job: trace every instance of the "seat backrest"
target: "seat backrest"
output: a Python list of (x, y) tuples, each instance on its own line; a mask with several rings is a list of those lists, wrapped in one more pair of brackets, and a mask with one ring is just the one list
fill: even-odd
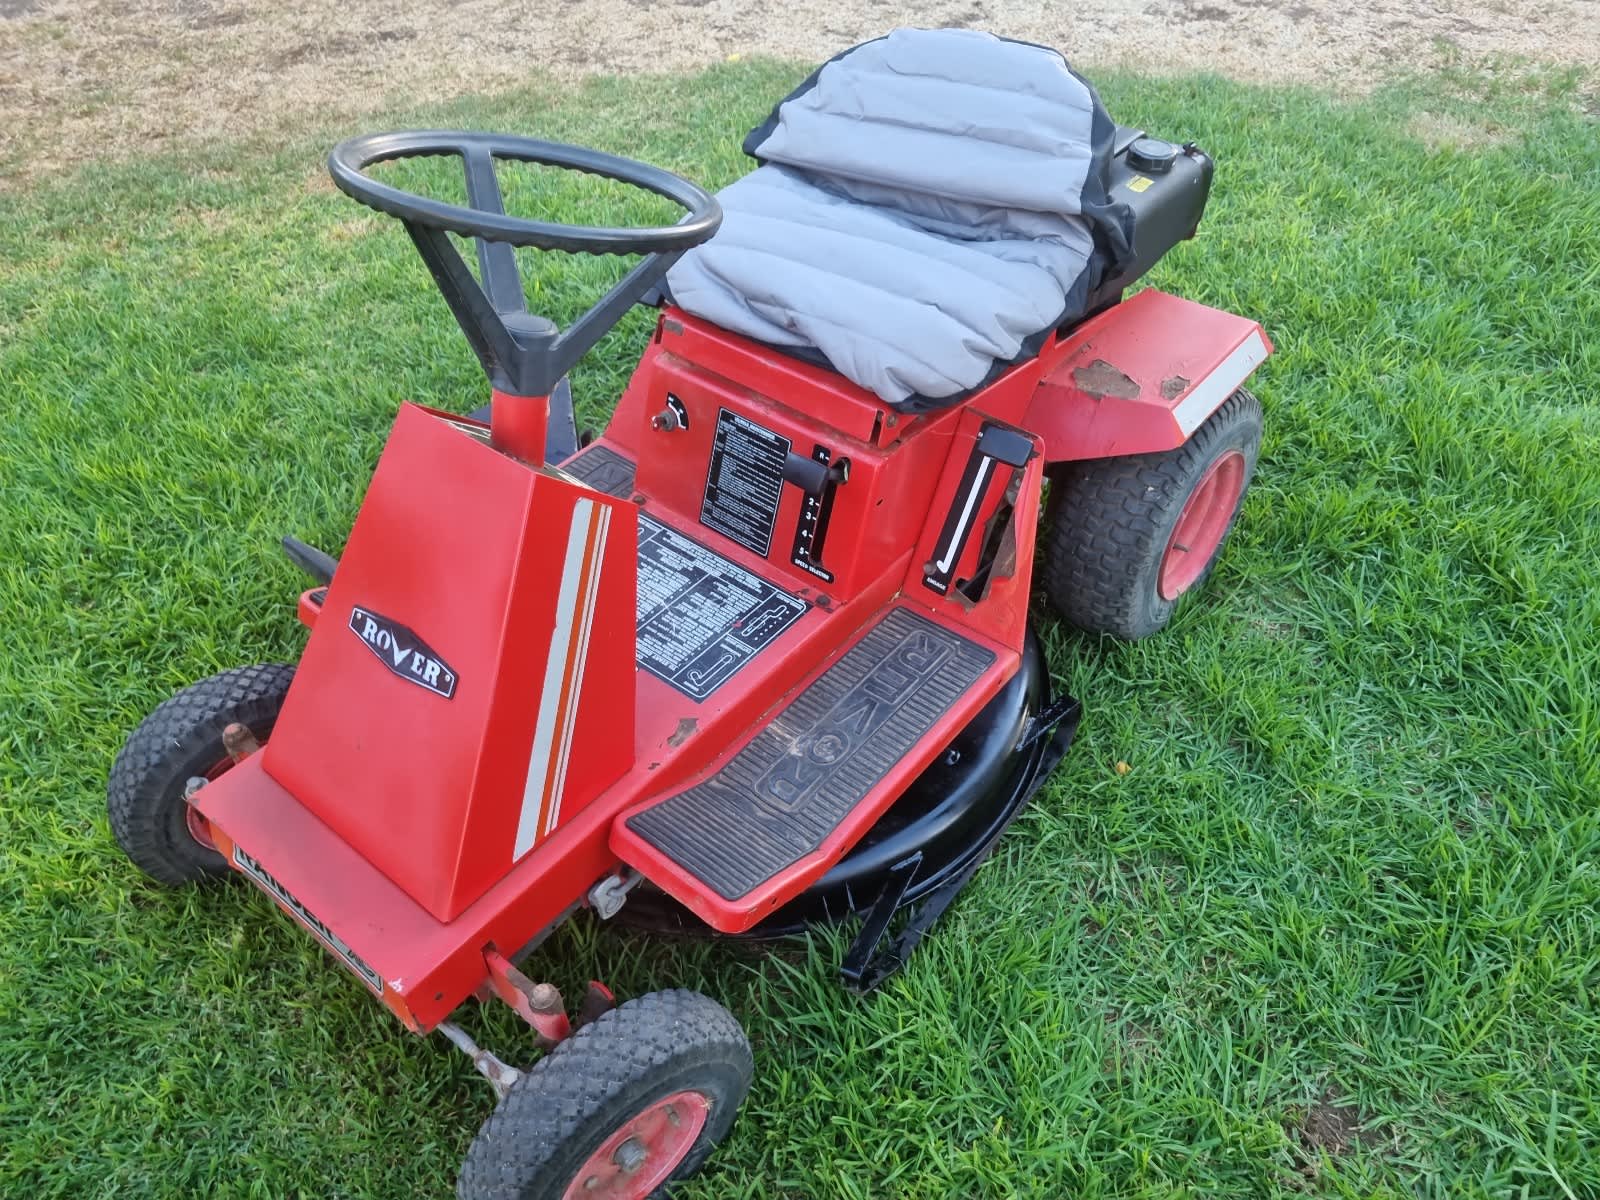
[(744, 150), (760, 161), (780, 163), (853, 200), (896, 210), (933, 233), (978, 241), (999, 236), (1080, 241), (1087, 223), (1107, 274), (1116, 272), (1132, 249), (1132, 216), (1128, 206), (1110, 199), (1108, 174), (1117, 130), (1092, 87), (1055, 50), (975, 31), (901, 29), (842, 53), (818, 69), (745, 138)]

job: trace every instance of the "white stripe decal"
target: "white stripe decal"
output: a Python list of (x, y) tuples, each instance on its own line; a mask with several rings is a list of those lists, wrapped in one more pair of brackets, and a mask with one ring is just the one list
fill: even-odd
[(591, 564), (586, 593), (582, 600), (582, 616), (578, 631), (579, 638), (574, 655), (565, 708), (565, 724), (561, 740), (556, 775), (544, 831), (547, 835), (557, 825), (564, 792), (573, 738), (581, 696), (593, 619), (599, 593), (605, 543), (611, 512), (602, 505), (598, 509), (593, 548), (587, 561)]
[(555, 618), (538, 705), (538, 714), (514, 848), (513, 861), (521, 858), (538, 841), (540, 812), (549, 781), (556, 720), (561, 704), (565, 671), (577, 611), (585, 548), (595, 516), (596, 503), (588, 499), (579, 499), (574, 506), (557, 600)]
[(591, 564), (571, 676), (568, 680), (565, 723), (547, 817), (543, 831), (547, 836), (557, 824), (564, 791), (574, 729), (579, 706), (594, 613), (599, 592), (605, 545), (611, 513), (610, 508), (599, 506), (597, 512), (598, 523), (594, 539), (594, 547), (587, 561)]
[(1245, 339), (1174, 408), (1173, 416), (1186, 438), (1215, 411), (1267, 356), (1267, 348), (1259, 329), (1253, 329)]
[(940, 573), (947, 573), (951, 570), (957, 547), (961, 546), (967, 525), (971, 518), (978, 499), (984, 492), (986, 486), (988, 474), (994, 460), (986, 456), (981, 459), (971, 488), (968, 493), (956, 527), (953, 531), (943, 559), (934, 564)]

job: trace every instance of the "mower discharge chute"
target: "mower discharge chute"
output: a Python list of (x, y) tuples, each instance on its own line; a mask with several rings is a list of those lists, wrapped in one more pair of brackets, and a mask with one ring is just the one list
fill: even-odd
[[(452, 131), (382, 134), (341, 143), (329, 164), (340, 189), (403, 223), (490, 378), (487, 420), (403, 404), (339, 559), (287, 538), (290, 554), (318, 580), (298, 601), (310, 638), (298, 666), (243, 667), (195, 684), (162, 705), (132, 734), (110, 775), (111, 825), (134, 862), (167, 884), (239, 870), (307, 928), (412, 1031), (440, 1030), (470, 1055), (501, 1096), (462, 1167), (462, 1197), (646, 1197), (695, 1168), (730, 1126), (754, 1069), (744, 1034), (722, 1006), (687, 991), (660, 991), (620, 1005), (596, 982), (575, 1009), (517, 965), (578, 907), (668, 930), (761, 937), (855, 916), (860, 929), (840, 968), (852, 988), (870, 989), (899, 967), (1069, 745), (1078, 703), (1056, 694), (1028, 620), (1042, 497), (1050, 481), (1041, 582), (1055, 609), (1082, 628), (1132, 638), (1155, 632), (1212, 567), (1243, 500), (1260, 444), (1260, 408), (1241, 385), (1271, 349), (1257, 323), (1131, 284), (1200, 221), (1213, 170), (1207, 156), (1111, 124), (1093, 91), (1053, 51), (962, 31), (900, 31), (831, 60), (746, 140), (761, 167), (716, 198), (671, 173), (585, 148)], [(656, 228), (579, 227), (508, 216), (495, 169), (508, 161), (596, 173), (676, 201), (684, 219)], [(579, 446), (565, 374), (627, 309), (643, 300), (661, 304), (655, 332), (604, 433)], [(643, 258), (567, 331), (527, 310), (513, 246)], [(466, 999), (508, 1002), (551, 1051), (524, 1072), (480, 1048), (449, 1017)], [(372, 165), (438, 154), (463, 163), (467, 205), (444, 204), (377, 181)], [(477, 239), (476, 277), (448, 235)]]

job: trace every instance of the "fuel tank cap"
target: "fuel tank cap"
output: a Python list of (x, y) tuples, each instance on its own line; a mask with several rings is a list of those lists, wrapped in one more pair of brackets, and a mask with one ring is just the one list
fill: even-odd
[(1126, 151), (1126, 161), (1130, 167), (1152, 174), (1162, 174), (1170, 169), (1179, 152), (1178, 147), (1168, 142), (1148, 137), (1140, 137), (1131, 142)]

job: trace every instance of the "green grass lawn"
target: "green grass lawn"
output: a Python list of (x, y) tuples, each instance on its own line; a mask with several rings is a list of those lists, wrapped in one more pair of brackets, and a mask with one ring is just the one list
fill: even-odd
[[(1104, 79), (1114, 115), (1208, 147), (1221, 165), (1202, 237), (1169, 256), (1152, 283), (1263, 320), (1279, 349), (1257, 380), (1269, 423), (1258, 479), (1217, 576), (1162, 637), (1133, 646), (1075, 636), (1040, 614), (1058, 680), (1086, 702), (1080, 743), (904, 975), (864, 1001), (834, 985), (837, 939), (781, 956), (655, 942), (577, 920), (535, 962), (565, 988), (598, 974), (624, 994), (683, 984), (725, 1000), (752, 1033), (758, 1078), (739, 1124), (686, 1197), (1600, 1196), (1600, 407), (1600, 131), (1563, 78), (1517, 88), (1465, 76), (1354, 101), (1200, 80)], [(414, 1040), (263, 897), (242, 884), (171, 893), (144, 882), (113, 844), (104, 815), (104, 776), (126, 732), (173, 689), (226, 666), (298, 654), (297, 575), (275, 549), (282, 532), (338, 548), (400, 398), (463, 410), (481, 402), (482, 378), (400, 228), (332, 192), (319, 164), (334, 129), (285, 147), (248, 146), (87, 170), (0, 206), (0, 1196), (23, 1197), (445, 1197), (491, 1094), (443, 1040)], [(744, 63), (695, 79), (608, 81), (391, 115), (391, 124), (454, 123), (554, 136), (646, 158), (719, 186), (745, 169), (737, 141), (800, 72)], [(649, 317), (636, 313), (576, 377), (582, 415), (598, 425), (640, 350)], [(534, 306), (570, 320), (611, 266), (553, 255), (532, 262)], [(528, 1057), (529, 1039), (507, 1011), (464, 1018), (509, 1057)], [(1484, 144), (1430, 149), (1441, 128)]]

